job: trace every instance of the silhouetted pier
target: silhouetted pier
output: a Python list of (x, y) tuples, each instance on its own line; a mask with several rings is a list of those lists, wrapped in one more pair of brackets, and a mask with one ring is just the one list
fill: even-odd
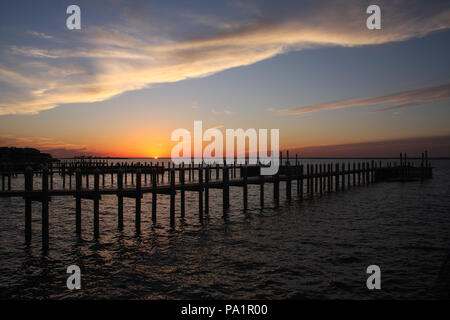
[[(158, 163), (123, 163), (109, 164), (105, 161), (64, 161), (37, 169), (30, 165), (22, 172), (10, 172), (4, 164), (2, 170), (2, 189), (0, 197), (22, 197), (25, 202), (25, 244), (30, 245), (32, 233), (32, 202), (42, 203), (42, 248), (48, 251), (49, 243), (49, 203), (53, 197), (75, 197), (75, 233), (81, 237), (81, 223), (82, 219), (81, 202), (83, 198), (93, 201), (93, 230), (95, 240), (100, 236), (99, 213), (99, 203), (103, 195), (113, 195), (117, 197), (117, 225), (119, 230), (123, 230), (123, 202), (125, 197), (135, 199), (135, 230), (138, 235), (141, 231), (141, 202), (144, 194), (151, 194), (152, 210), (152, 220), (156, 223), (158, 195), (170, 195), (169, 211), (171, 228), (175, 226), (176, 196), (179, 195), (181, 217), (185, 217), (185, 192), (198, 192), (198, 217), (202, 221), (204, 214), (209, 214), (209, 189), (222, 189), (222, 201), (223, 213), (225, 217), (230, 206), (230, 187), (242, 188), (244, 210), (248, 210), (248, 185), (259, 185), (260, 208), (264, 208), (265, 184), (273, 184), (273, 202), (276, 207), (280, 204), (280, 183), (285, 183), (285, 200), (292, 201), (292, 185), (296, 183), (296, 194), (297, 200), (345, 190), (381, 181), (400, 181), (421, 180), (432, 178), (432, 168), (426, 152), (422, 154), (421, 165), (416, 167), (404, 155), (400, 154), (400, 162), (387, 162), (383, 167), (381, 161), (364, 161), (356, 163), (342, 163), (300, 164), (298, 157), (289, 158), (289, 151), (284, 164), (280, 152), (280, 167), (278, 173), (272, 176), (259, 175), (261, 165), (236, 164), (216, 165), (192, 164), (175, 166), (169, 162), (167, 167)], [(11, 190), (11, 178), (20, 174), (24, 174), (24, 185), (22, 190)], [(62, 189), (53, 189), (53, 174), (61, 175)], [(33, 187), (35, 178), (41, 179), (41, 187), (37, 190)], [(109, 186), (104, 184), (109, 179)]]

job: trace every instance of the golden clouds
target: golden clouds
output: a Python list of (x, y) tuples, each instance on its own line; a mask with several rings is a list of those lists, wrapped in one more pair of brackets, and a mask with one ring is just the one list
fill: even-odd
[[(14, 90), (3, 91), (0, 97), (0, 114), (34, 113), (63, 104), (101, 101), (127, 91), (145, 88), (157, 83), (175, 82), (190, 78), (203, 77), (234, 67), (249, 65), (285, 52), (321, 46), (356, 46), (377, 44), (423, 36), (436, 30), (449, 28), (450, 10), (431, 11), (419, 17), (408, 10), (409, 2), (386, 3), (383, 7), (383, 30), (369, 31), (365, 26), (366, 12), (359, 2), (346, 1), (337, 5), (324, 3), (309, 11), (294, 7), (289, 15), (277, 15), (272, 12), (261, 13), (257, 18), (236, 22), (217, 19), (217, 27), (207, 34), (173, 37), (139, 31), (139, 27), (133, 28), (117, 25), (112, 28), (87, 27), (69, 40), (35, 31), (33, 36), (47, 39), (39, 45), (10, 45), (7, 53), (0, 61), (1, 80)], [(195, 21), (202, 25), (214, 25), (214, 19), (196, 16)], [(337, 106), (329, 105), (324, 108), (334, 108)]]

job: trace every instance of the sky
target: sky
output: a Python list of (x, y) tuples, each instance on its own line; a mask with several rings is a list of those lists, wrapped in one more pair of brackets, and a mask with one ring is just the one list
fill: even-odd
[[(354, 157), (397, 156), (401, 151), (417, 157), (426, 148), (431, 156), (450, 156), (450, 3), (446, 1), (143, 1), (108, 0), (98, 1), (0, 1), (0, 146), (34, 147), (58, 157), (81, 155), (136, 157), (167, 157), (175, 143), (170, 140), (171, 132), (179, 127), (193, 130), (193, 120), (202, 120), (204, 128), (280, 129), (280, 148), (307, 157)], [(67, 8), (72, 3), (81, 8), (81, 30), (70, 30), (66, 28)], [(381, 9), (381, 30), (368, 30), (366, 7), (376, 3)]]

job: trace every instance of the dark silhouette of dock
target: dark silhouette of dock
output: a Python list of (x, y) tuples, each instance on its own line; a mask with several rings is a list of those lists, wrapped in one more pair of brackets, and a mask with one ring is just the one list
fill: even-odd
[[(179, 195), (181, 217), (185, 217), (185, 192), (198, 192), (198, 214), (201, 221), (210, 208), (209, 189), (221, 189), (223, 213), (225, 217), (230, 206), (230, 187), (242, 188), (244, 210), (248, 210), (248, 185), (258, 185), (260, 190), (260, 207), (264, 208), (265, 184), (273, 184), (273, 196), (275, 207), (280, 204), (280, 183), (285, 183), (285, 197), (287, 201), (292, 201), (292, 184), (296, 184), (296, 193), (299, 200), (305, 197), (311, 197), (344, 190), (381, 181), (401, 181), (422, 180), (432, 178), (432, 168), (426, 152), (422, 154), (421, 165), (417, 167), (407, 161), (406, 155), (400, 154), (400, 162), (389, 162), (383, 167), (381, 161), (344, 163), (300, 164), (297, 156), (290, 160), (288, 151), (284, 164), (280, 153), (281, 165), (277, 174), (270, 176), (259, 175), (261, 165), (236, 164), (216, 165), (192, 164), (175, 166), (169, 162), (167, 167), (159, 164), (123, 163), (109, 164), (102, 160), (86, 161), (67, 161), (45, 165), (37, 170), (30, 165), (22, 172), (13, 172), (3, 165), (2, 170), (2, 189), (0, 197), (22, 197), (25, 202), (25, 243), (30, 246), (32, 231), (32, 202), (42, 203), (42, 247), (45, 252), (49, 247), (49, 203), (53, 197), (74, 197), (76, 205), (75, 233), (81, 237), (81, 200), (86, 199), (93, 201), (93, 222), (95, 240), (100, 236), (99, 214), (99, 203), (103, 195), (113, 195), (117, 197), (117, 223), (119, 231), (123, 229), (123, 202), (125, 197), (135, 199), (135, 230), (138, 235), (141, 231), (141, 202), (144, 194), (152, 194), (152, 220), (156, 223), (158, 195), (170, 195), (169, 211), (171, 228), (175, 226), (175, 207), (177, 195)], [(11, 178), (24, 174), (24, 183), (23, 190), (11, 190)], [(60, 174), (62, 181), (62, 189), (53, 189), (53, 174)], [(32, 187), (35, 177), (41, 179), (41, 187), (38, 191)], [(111, 180), (109, 186), (105, 186), (105, 179)], [(132, 186), (127, 186), (130, 178)]]

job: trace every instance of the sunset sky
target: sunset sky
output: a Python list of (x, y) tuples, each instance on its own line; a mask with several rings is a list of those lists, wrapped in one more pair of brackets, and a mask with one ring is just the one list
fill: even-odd
[[(168, 156), (174, 143), (170, 141), (171, 132), (179, 127), (193, 130), (193, 120), (203, 120), (203, 128), (280, 128), (280, 147), (307, 156), (395, 156), (402, 151), (415, 155), (427, 148), (431, 156), (450, 156), (450, 1), (165, 1), (39, 1), (1, 0), (0, 5), (0, 146), (34, 147), (57, 156), (92, 155), (141, 157)], [(379, 4), (382, 14), (382, 30), (366, 29), (366, 7), (371, 4)], [(72, 3), (81, 7), (81, 30), (68, 30), (66, 9)]]

